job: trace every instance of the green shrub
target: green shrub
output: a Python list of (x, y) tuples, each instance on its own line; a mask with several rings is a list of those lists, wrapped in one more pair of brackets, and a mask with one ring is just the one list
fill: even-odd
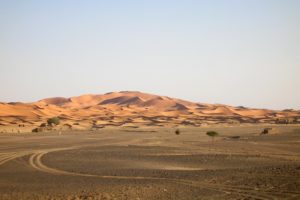
[(58, 125), (60, 123), (60, 119), (58, 117), (54, 117), (47, 120), (48, 125)]
[(206, 134), (211, 137), (214, 137), (219, 135), (218, 132), (214, 131), (208, 131)]
[(205, 133), (207, 134), (206, 135), (210, 136), (210, 138), (211, 136), (213, 141), (215, 139), (213, 138), (219, 135), (219, 133), (215, 131), (209, 131)]

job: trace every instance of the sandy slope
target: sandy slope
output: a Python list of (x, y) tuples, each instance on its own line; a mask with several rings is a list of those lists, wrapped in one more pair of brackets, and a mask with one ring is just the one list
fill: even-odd
[(287, 120), (291, 123), (300, 123), (300, 111), (289, 110), (281, 111), (277, 111), (262, 109), (256, 109), (241, 107), (235, 107), (217, 104), (204, 104), (191, 102), (179, 99), (138, 92), (122, 91), (124, 92), (114, 92), (101, 95), (84, 95), (76, 97), (66, 98), (58, 97), (45, 99), (32, 103), (0, 103), (0, 126), (18, 126), (21, 124), (27, 126), (36, 126), (54, 116), (58, 116), (62, 119), (64, 123), (74, 124), (75, 122), (79, 124), (84, 128), (90, 127), (109, 126), (149, 126), (156, 125), (160, 126), (175, 125), (186, 125), (199, 126), (205, 124), (230, 123), (268, 123), (283, 122)]

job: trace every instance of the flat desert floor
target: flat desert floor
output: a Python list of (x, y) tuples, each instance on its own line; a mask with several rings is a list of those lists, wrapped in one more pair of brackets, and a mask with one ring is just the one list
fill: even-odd
[[(97, 131), (83, 131), (43, 133), (12, 135), (0, 135), (0, 199), (128, 199), (132, 200), (145, 199), (149, 200), (166, 199), (293, 199), (300, 199), (300, 126), (281, 126), (274, 126), (270, 134), (264, 135), (258, 135), (265, 126), (248, 126), (201, 128), (180, 128), (180, 135), (175, 135), (175, 128), (139, 128), (135, 129), (123, 128), (102, 129)], [(213, 141), (205, 133), (209, 130), (219, 131), (220, 135)]]

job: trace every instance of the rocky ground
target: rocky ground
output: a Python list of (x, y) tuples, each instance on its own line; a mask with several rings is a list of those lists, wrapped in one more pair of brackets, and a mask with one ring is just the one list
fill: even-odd
[[(272, 126), (274, 131), (264, 135), (259, 134), (264, 127), (260, 126), (217, 127), (203, 128), (181, 128), (179, 136), (175, 134), (173, 129), (165, 128), (144, 128), (130, 129), (126, 128), (104, 129), (99, 131), (87, 132), (80, 131), (42, 133), (7, 135), (0, 136), (0, 199), (163, 199), (300, 199), (300, 126)], [(213, 140), (206, 135), (206, 131), (212, 129), (218, 131), (220, 135)]]

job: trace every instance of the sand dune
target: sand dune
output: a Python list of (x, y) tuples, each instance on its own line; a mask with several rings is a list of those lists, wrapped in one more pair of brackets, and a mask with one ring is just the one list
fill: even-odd
[(123, 91), (121, 92), (113, 92), (100, 95), (84, 95), (70, 98), (58, 97), (44, 99), (33, 103), (0, 103), (0, 125), (3, 126), (17, 125), (21, 124), (26, 125), (38, 125), (51, 117), (56, 116), (60, 117), (64, 123), (75, 124), (81, 123), (82, 128), (98, 127), (97, 123), (106, 126), (123, 126), (127, 124), (139, 126), (160, 126), (189, 125), (196, 126), (221, 123), (300, 123), (300, 111), (292, 110), (275, 111), (264, 109), (255, 109), (243, 107), (236, 107), (218, 104), (208, 104), (196, 103), (174, 98), (138, 92)]
[(38, 102), (48, 104), (52, 104), (60, 106), (65, 104), (71, 102), (71, 100), (67, 98), (60, 97), (56, 97), (54, 98), (50, 98), (44, 99)]

